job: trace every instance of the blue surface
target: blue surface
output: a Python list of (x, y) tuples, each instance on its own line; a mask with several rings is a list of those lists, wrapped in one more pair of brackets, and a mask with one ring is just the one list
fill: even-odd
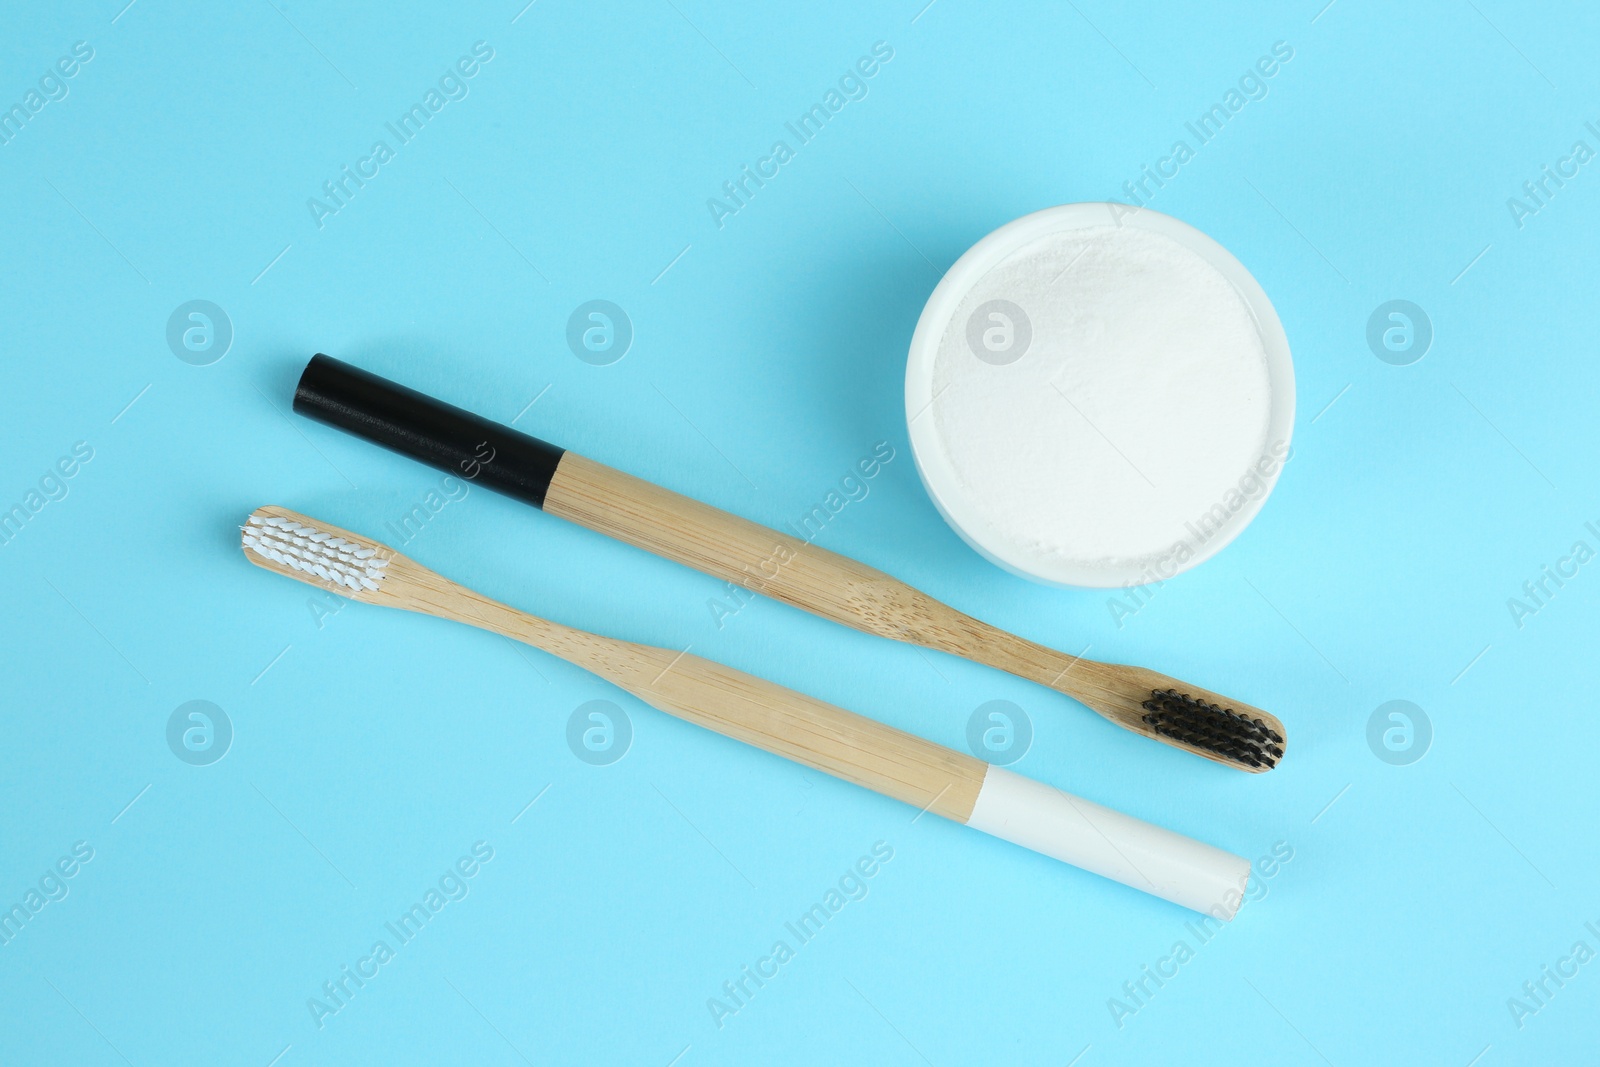
[[(1489, 0), (1152, 8), (1108, 3), (746, 6), (693, 1), (389, 5), (7, 4), (0, 36), (0, 104), (19, 103), (82, 40), (93, 57), (40, 89), (39, 108), (0, 148), (4, 306), (0, 505), (39, 505), (0, 548), (5, 660), (0, 906), (38, 904), (0, 946), (0, 1061), (8, 1064), (1027, 1063), (1547, 1063), (1593, 1052), (1600, 1026), (1600, 951), (1595, 634), (1600, 562), (1560, 564), (1578, 540), (1600, 550), (1595, 289), (1600, 162), (1567, 163), (1576, 140), (1600, 151), (1596, 11)], [(1213, 234), (1254, 272), (1277, 305), (1296, 355), (1300, 401), (1293, 459), (1260, 518), (1235, 544), (1116, 624), (1105, 594), (1036, 588), (981, 561), (937, 519), (908, 456), (900, 388), (906, 342), (940, 271), (994, 226), (1052, 203), (1115, 197), (1183, 138), (1194, 154), (1150, 203)], [(1249, 856), (1292, 852), (1234, 924), (1202, 943), (1178, 909), (671, 720), (567, 665), (465, 628), (359, 605), (337, 611), (241, 559), (235, 526), (255, 506), (277, 502), (381, 538), (433, 490), (436, 511), (404, 551), (479, 590), (565, 622), (716, 658), (960, 748), (974, 708), (1003, 699), (1025, 710), (1035, 735), (1016, 769)], [(441, 476), (287, 413), (294, 375), (321, 349), (751, 518), (781, 524), (820, 502), (882, 440), (896, 456), (818, 539), (1032, 639), (1174, 672), (1281, 713), (1295, 746), (1278, 772), (1244, 776), (1133, 737), (1032, 684), (756, 601), (716, 625), (717, 582)], [(599, 367), (568, 350), (568, 315), (595, 298), (623, 307), (635, 332), (624, 358)], [(1368, 348), (1368, 317), (1396, 298), (1424, 308), (1434, 335), (1421, 361), (1393, 366)], [(631, 748), (608, 766), (577, 759), (567, 723), (590, 700), (612, 701), (632, 724)], [(218, 354), (168, 347), (168, 317), (192, 299), (224, 308), (234, 336)], [(785, 931), (879, 843), (893, 854), (809, 943)], [(785, 131), (878, 43), (893, 51), (809, 144)], [(1281, 41), (1294, 52), (1207, 144), (1185, 131)], [(794, 155), (721, 226), (706, 201), (780, 139)], [(720, 1025), (707, 1003), (782, 940), (793, 954)], [(493, 57), (442, 83), (438, 110), (407, 144), (386, 130), (482, 41)], [(391, 154), (335, 214), (306, 206), (382, 138)], [(1399, 720), (1368, 721), (1390, 700), (1413, 701), (1431, 725), (1431, 750)], [(1507, 203), (1547, 165), (1577, 173), (1517, 213)], [(433, 889), (440, 909), (405, 943), (386, 928)], [(197, 699), (221, 708), (233, 735), (211, 734), (174, 710)], [(1578, 572), (1514, 613), (1544, 565)], [(376, 973), (335, 1002), (323, 991), (347, 966)]]

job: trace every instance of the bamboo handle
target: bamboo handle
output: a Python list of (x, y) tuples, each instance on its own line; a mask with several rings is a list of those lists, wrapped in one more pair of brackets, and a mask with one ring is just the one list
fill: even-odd
[(596, 671), (657, 709), (679, 718), (954, 821), (965, 823), (971, 814), (988, 767), (984, 762), (816, 699), (697, 656), (637, 645), (624, 648)]
[(447, 579), (398, 554), (389, 563), (391, 578), (370, 599), (483, 628), (558, 656), (613, 683), (668, 714), (958, 822), (966, 822), (983, 784), (987, 763), (808, 696), (693, 655), (604, 637), (528, 615)]
[(571, 452), (564, 453), (544, 497), (544, 510), (608, 536), (861, 631), (971, 657), (973, 652), (961, 639), (994, 630), (879, 570), (787, 534), (736, 516)]

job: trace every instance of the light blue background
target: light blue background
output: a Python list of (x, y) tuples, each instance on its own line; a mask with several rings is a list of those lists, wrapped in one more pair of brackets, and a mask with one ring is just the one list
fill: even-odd
[[(1600, 923), (1595, 642), (1600, 563), (1590, 563), (1519, 630), (1505, 602), (1599, 523), (1595, 250), (1600, 161), (1590, 163), (1519, 230), (1505, 202), (1600, 124), (1600, 17), (1587, 7), (1480, 0), (1157, 6), (1106, 3), (741, 5), (694, 0), (390, 5), (110, 3), (4, 8), (0, 102), (9, 107), (80, 39), (95, 56), (0, 154), (4, 303), (0, 502), (9, 508), (80, 439), (95, 456), (0, 554), (4, 639), (0, 902), (9, 907), (77, 840), (95, 856), (0, 954), (0, 1061), (19, 1064), (806, 1063), (1537, 1063), (1569, 1059), (1600, 1040), (1600, 962), (1589, 963), (1519, 1030), (1506, 1002)], [(1067, 650), (1158, 667), (1277, 711), (1295, 743), (1281, 770), (1247, 777), (1142, 740), (1029, 683), (757, 601), (717, 629), (714, 581), (478, 490), (442, 510), (405, 551), (477, 589), (562, 621), (719, 659), (959, 748), (973, 708), (1003, 698), (1027, 710), (1036, 739), (1015, 769), (1254, 858), (1284, 842), (1294, 859), (1119, 1030), (1107, 1002), (1187, 935), (1188, 913), (669, 719), (565, 664), (462, 627), (357, 605), (317, 624), (303, 588), (246, 565), (234, 528), (253, 507), (276, 502), (380, 537), (440, 476), (287, 412), (297, 370), (321, 349), (502, 420), (529, 431), (750, 518), (796, 519), (883, 439), (898, 456), (820, 539), (984, 618)], [(1103, 594), (1037, 588), (985, 564), (942, 524), (919, 484), (906, 443), (901, 384), (907, 340), (939, 273), (991, 228), (1042, 206), (1117, 196), (1278, 40), (1295, 56), (1152, 202), (1229, 246), (1273, 297), (1295, 351), (1300, 399), (1294, 458), (1261, 516), (1236, 543), (1116, 627)], [(705, 204), (879, 40), (895, 50), (868, 88), (720, 230)], [(320, 1031), (305, 1004), (480, 839), (495, 858)], [(480, 39), (495, 58), (321, 230), (304, 205)], [(879, 840), (895, 858), (721, 1030), (705, 1005)], [(564, 344), (568, 313), (594, 297), (625, 307), (637, 337), (615, 366), (584, 364)], [(1372, 309), (1396, 297), (1424, 307), (1437, 336), (1414, 366), (1380, 363), (1364, 340)], [(196, 368), (167, 349), (167, 316), (191, 298), (219, 303), (236, 331), (225, 359)], [(614, 699), (633, 720), (632, 750), (610, 767), (581, 763), (564, 740), (573, 708)], [(224, 707), (236, 734), (221, 762), (191, 767), (167, 748), (167, 717), (192, 698)], [(1436, 735), (1420, 763), (1391, 767), (1367, 746), (1367, 717), (1391, 698), (1423, 707)]]

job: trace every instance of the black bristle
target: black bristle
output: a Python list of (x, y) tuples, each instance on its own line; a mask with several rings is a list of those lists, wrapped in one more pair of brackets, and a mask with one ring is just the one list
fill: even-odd
[(1247, 717), (1229, 708), (1168, 689), (1151, 691), (1151, 696), (1140, 705), (1146, 712), (1144, 722), (1156, 734), (1212, 753), (1228, 760), (1248, 766), (1272, 768), (1283, 755), (1283, 737), (1260, 720)]

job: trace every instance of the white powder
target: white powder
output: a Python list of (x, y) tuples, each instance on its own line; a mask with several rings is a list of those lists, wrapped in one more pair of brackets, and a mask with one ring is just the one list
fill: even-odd
[(1228, 280), (1198, 254), (1164, 236), (1132, 227), (1096, 226), (1047, 234), (1014, 252), (978, 281), (960, 305), (941, 338), (934, 373), (936, 426), (943, 450), (994, 535), (1031, 557), (1109, 572), (1135, 570), (1197, 539), (1188, 527), (1223, 501), (1264, 454), (1270, 414), (1269, 370), (1258, 328), (1245, 302)]

